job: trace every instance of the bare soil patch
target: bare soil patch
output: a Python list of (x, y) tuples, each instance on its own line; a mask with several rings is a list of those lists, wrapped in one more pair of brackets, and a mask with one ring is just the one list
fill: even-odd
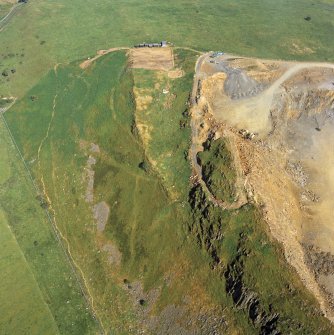
[(95, 173), (93, 168), (96, 163), (96, 158), (94, 157), (100, 153), (100, 149), (98, 144), (88, 142), (82, 139), (80, 139), (78, 144), (81, 151), (83, 151), (88, 157), (83, 176), (85, 182), (87, 183), (85, 197), (85, 201), (89, 203), (92, 203), (94, 198), (94, 179)]
[(148, 113), (148, 109), (153, 100), (153, 98), (150, 94), (153, 92), (143, 89), (141, 89), (134, 87), (134, 94), (136, 105), (136, 126), (143, 142), (146, 145), (148, 145), (151, 139), (152, 126), (151, 125), (147, 125), (145, 121), (145, 114)]
[(302, 44), (298, 41), (294, 41), (290, 47), (290, 49), (293, 54), (299, 55), (312, 54), (316, 51), (306, 46), (300, 45)]
[(15, 0), (0, 0), (0, 5), (3, 4), (15, 4), (19, 1)]
[(153, 100), (153, 98), (150, 94), (153, 92), (147, 90), (141, 89), (134, 87), (134, 92), (136, 104), (136, 110), (141, 112), (142, 111), (146, 111), (148, 107), (149, 107)]
[(130, 54), (130, 63), (132, 68), (139, 68), (153, 70), (161, 70), (166, 71), (171, 70), (174, 66), (174, 60), (172, 48), (134, 48), (136, 49), (131, 49)]

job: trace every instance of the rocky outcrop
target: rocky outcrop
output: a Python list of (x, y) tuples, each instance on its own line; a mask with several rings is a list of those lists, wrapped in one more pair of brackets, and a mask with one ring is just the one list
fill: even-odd
[(276, 335), (281, 334), (278, 328), (277, 323), (279, 319), (279, 314), (269, 311), (268, 313), (262, 305), (257, 293), (246, 286), (243, 280), (244, 269), (243, 260), (248, 255), (248, 251), (244, 248), (243, 243), (246, 237), (243, 233), (240, 235), (239, 240), (236, 257), (228, 264), (224, 264), (219, 257), (219, 244), (224, 243), (224, 237), (223, 233), (224, 229), (224, 218), (215, 211), (213, 205), (209, 202), (207, 202), (205, 194), (202, 190), (200, 185), (196, 185), (191, 191), (189, 195), (189, 201), (193, 210), (193, 221), (189, 228), (191, 232), (195, 235), (199, 244), (206, 249), (212, 259), (212, 267), (221, 271), (226, 281), (226, 293), (231, 296), (236, 309), (241, 310), (246, 314), (255, 329), (258, 329), (260, 335)]
[(244, 237), (240, 236), (238, 251), (236, 258), (229, 264), (224, 274), (226, 281), (226, 291), (231, 296), (236, 307), (247, 313), (249, 319), (255, 327), (259, 329), (259, 335), (276, 335), (281, 334), (278, 328), (277, 324), (279, 317), (279, 313), (270, 312), (266, 312), (262, 306), (257, 293), (246, 287), (243, 281), (243, 257), (247, 257), (247, 251), (242, 248), (242, 242)]
[(325, 252), (321, 250), (315, 246), (311, 245), (304, 245), (305, 251), (306, 261), (308, 265), (313, 271), (316, 276), (322, 275), (320, 274), (327, 275), (334, 274), (334, 255), (328, 252)]

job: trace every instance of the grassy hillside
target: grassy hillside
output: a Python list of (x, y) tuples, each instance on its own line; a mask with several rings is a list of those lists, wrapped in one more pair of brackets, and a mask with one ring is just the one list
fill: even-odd
[[(190, 0), (175, 1), (149, 0), (140, 1), (134, 0), (125, 1), (93, 0), (84, 1), (74, 0), (60, 0), (56, 2), (39, 0), (32, 0), (17, 13), (0, 33), (0, 40), (2, 47), (0, 55), (0, 74), (5, 70), (9, 70), (9, 75), (1, 78), (1, 93), (22, 96), (30, 88), (57, 63), (64, 63), (95, 54), (96, 50), (118, 46), (132, 46), (134, 43), (166, 39), (180, 46), (190, 47), (202, 50), (222, 49), (235, 54), (270, 58), (326, 60), (333, 61), (334, 43), (332, 37), (334, 14), (333, 2), (326, 0), (315, 1), (307, 0), (290, 1), (286, 0), (250, 0), (214, 0), (210, 1)], [(307, 16), (311, 16), (311, 22), (303, 19)], [(17, 73), (11, 74), (10, 69), (15, 69)]]
[[(98, 49), (132, 45), (138, 42), (168, 40), (177, 45), (202, 50), (223, 50), (241, 55), (286, 59), (334, 61), (334, 43), (332, 38), (334, 11), (332, 1), (288, 0), (163, 1), (159, 0), (130, 1), (91, 0), (53, 1), (31, 0), (5, 23), (0, 33), (0, 96), (14, 95), (21, 99), (4, 115), (39, 191), (35, 189), (2, 121), (0, 125), (0, 241), (5, 248), (0, 257), (1, 273), (5, 274), (0, 286), (0, 301), (16, 301), (11, 306), (1, 303), (0, 328), (4, 334), (96, 334), (102, 327), (105, 333), (136, 334), (144, 331), (148, 334), (211, 334), (218, 328), (222, 334), (265, 334), (274, 330), (294, 334), (331, 334), (330, 325), (320, 314), (312, 297), (307, 293), (293, 270), (285, 264), (281, 249), (269, 239), (258, 209), (248, 206), (236, 211), (223, 211), (208, 202), (200, 187), (190, 184), (191, 172), (188, 157), (190, 135), (187, 99), (192, 86), (194, 64), (198, 55), (194, 52), (180, 49), (176, 50), (176, 66), (184, 71), (184, 75), (173, 79), (165, 72), (129, 68), (126, 53), (116, 52), (102, 57), (86, 70), (80, 69), (78, 60), (94, 55)], [(222, 142), (214, 142), (200, 157), (212, 191), (219, 197), (232, 200), (234, 175), (228, 151)], [(0, 20), (9, 9), (9, 5), (0, 5)], [(61, 238), (61, 245), (52, 227), (57, 227)], [(110, 214), (104, 222), (101, 207)], [(94, 310), (101, 323), (99, 325), (92, 316)], [(222, 185), (221, 172), (226, 176)], [(138, 101), (146, 101), (141, 108)]]
[[(98, 66), (82, 71), (76, 62), (69, 66), (62, 66), (50, 72), (7, 116), (12, 127), (13, 133), (24, 153), (25, 159), (29, 164), (39, 186), (44, 192), (50, 212), (55, 218), (55, 222), (67, 241), (66, 245), (70, 247), (71, 253), (76, 262), (85, 275), (85, 284), (89, 293), (94, 297), (93, 307), (99, 310), (105, 327), (109, 329), (110, 323), (122, 325), (127, 318), (131, 318), (131, 307), (123, 313), (117, 309), (117, 300), (128, 301), (127, 297), (117, 287), (108, 275), (111, 271), (107, 267), (107, 255), (101, 252), (96, 235), (96, 230), (90, 205), (85, 200), (87, 161), (91, 143), (97, 143), (103, 151), (114, 148), (119, 156), (110, 158), (117, 161), (127, 155), (125, 151), (121, 151), (119, 147), (122, 138), (114, 133), (117, 129), (121, 130), (127, 123), (132, 121), (131, 114), (126, 113), (127, 105), (123, 105), (119, 113), (119, 119), (116, 126), (113, 116), (114, 110), (110, 108), (111, 99), (121, 76), (125, 72), (126, 60), (124, 53), (117, 53), (100, 60)], [(30, 118), (37, 123), (30, 123), (24, 132), (22, 127)], [(126, 175), (132, 171), (124, 161)], [(128, 103), (121, 98), (115, 100), (117, 104)], [(135, 142), (130, 142), (128, 150), (134, 150)], [(14, 122), (13, 115), (18, 116), (18, 122)], [(125, 183), (128, 179), (122, 178), (119, 183)], [(139, 151), (137, 160), (140, 163), (141, 156)], [(111, 316), (116, 313), (120, 319)], [(110, 132), (112, 126), (116, 129)], [(121, 160), (118, 165), (123, 165)], [(127, 134), (122, 135), (126, 139)], [(125, 79), (125, 90), (127, 84)]]
[[(320, 330), (321, 334), (331, 334), (329, 322), (321, 316), (312, 297), (306, 292), (294, 271), (286, 265), (280, 248), (269, 240), (260, 214), (256, 208), (248, 206), (236, 211), (223, 211), (208, 202), (199, 186), (193, 187), (189, 181), (191, 173), (187, 154), (189, 146), (189, 121), (187, 101), (193, 78), (193, 71), (196, 53), (179, 49), (176, 53), (176, 66), (184, 71), (185, 75), (176, 79), (169, 78), (166, 72), (130, 69), (125, 52), (116, 52), (102, 57), (86, 70), (80, 69), (77, 62), (55, 68), (35, 87), (6, 113), (6, 118), (40, 189), (44, 191), (43, 197), (38, 199), (43, 206), (48, 208), (66, 241), (93, 301), (93, 306), (102, 322), (105, 331), (120, 334), (137, 334), (143, 331), (151, 334), (178, 334), (187, 330), (191, 334), (211, 335), (218, 326), (220, 333), (251, 334), (277, 329), (283, 333), (312, 334)], [(101, 225), (94, 216), (96, 205), (103, 203), (110, 209), (109, 218)], [(217, 150), (227, 155), (226, 148), (213, 142), (205, 156), (215, 156)], [(212, 171), (218, 168), (224, 171), (230, 168), (230, 161), (212, 160)], [(14, 208), (5, 208), (6, 213), (15, 213)], [(162, 93), (167, 87), (169, 94)], [(4, 200), (10, 199), (6, 192)]]
[[(135, 114), (135, 120), (138, 127), (143, 126), (145, 131), (139, 131), (139, 135), (144, 143), (145, 151), (155, 172), (157, 172), (170, 192), (169, 195), (175, 200), (180, 200), (188, 194), (189, 179), (191, 172), (187, 159), (189, 147), (190, 134), (189, 119), (187, 101), (192, 88), (193, 76), (193, 65), (198, 57), (197, 53), (180, 49), (173, 53), (178, 67), (183, 69), (185, 75), (177, 79), (170, 79), (166, 72), (137, 69), (133, 70), (135, 96), (137, 103), (137, 110)], [(146, 102), (143, 107), (139, 106), (141, 101)], [(169, 92), (164, 94), (164, 90)]]

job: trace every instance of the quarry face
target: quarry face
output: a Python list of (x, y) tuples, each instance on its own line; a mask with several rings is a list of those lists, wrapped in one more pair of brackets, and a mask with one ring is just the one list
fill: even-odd
[(209, 125), (208, 132), (218, 132), (234, 143), (236, 149), (233, 153), (241, 163), (241, 167), (249, 200), (255, 202), (261, 206), (272, 235), (283, 244), (286, 258), (296, 269), (305, 285), (313, 292), (328, 317), (333, 318), (334, 285), (334, 64), (283, 62), (241, 58), (228, 55), (218, 56), (206, 56), (198, 66), (196, 74), (200, 81), (198, 99), (202, 107), (203, 123)]

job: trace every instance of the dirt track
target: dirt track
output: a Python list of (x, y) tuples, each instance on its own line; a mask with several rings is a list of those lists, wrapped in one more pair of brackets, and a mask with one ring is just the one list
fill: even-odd
[(10, 10), (8, 14), (0, 20), (0, 32), (4, 29), (9, 22), (12, 17), (18, 12), (20, 8), (26, 4), (22, 3), (17, 3), (13, 5), (13, 6)]
[(101, 50), (97, 51), (97, 55), (95, 57), (91, 58), (90, 58), (86, 60), (81, 63), (80, 64), (80, 68), (85, 69), (89, 67), (92, 63), (102, 56), (115, 51), (123, 50), (127, 50), (130, 48), (124, 47), (119, 47), (115, 48), (111, 48), (106, 50)]
[[(247, 129), (262, 136), (266, 136), (272, 129), (272, 125), (270, 119), (270, 112), (273, 102), (275, 94), (279, 93), (282, 84), (300, 71), (306, 69), (314, 67), (329, 68), (334, 68), (334, 64), (310, 63), (287, 63), (283, 64), (288, 68), (280, 77), (261, 93), (254, 96), (247, 97), (241, 96), (245, 99), (232, 100), (227, 98), (214, 101), (214, 111), (216, 119), (230, 124), (239, 128)], [(244, 73), (239, 74), (244, 76)]]

